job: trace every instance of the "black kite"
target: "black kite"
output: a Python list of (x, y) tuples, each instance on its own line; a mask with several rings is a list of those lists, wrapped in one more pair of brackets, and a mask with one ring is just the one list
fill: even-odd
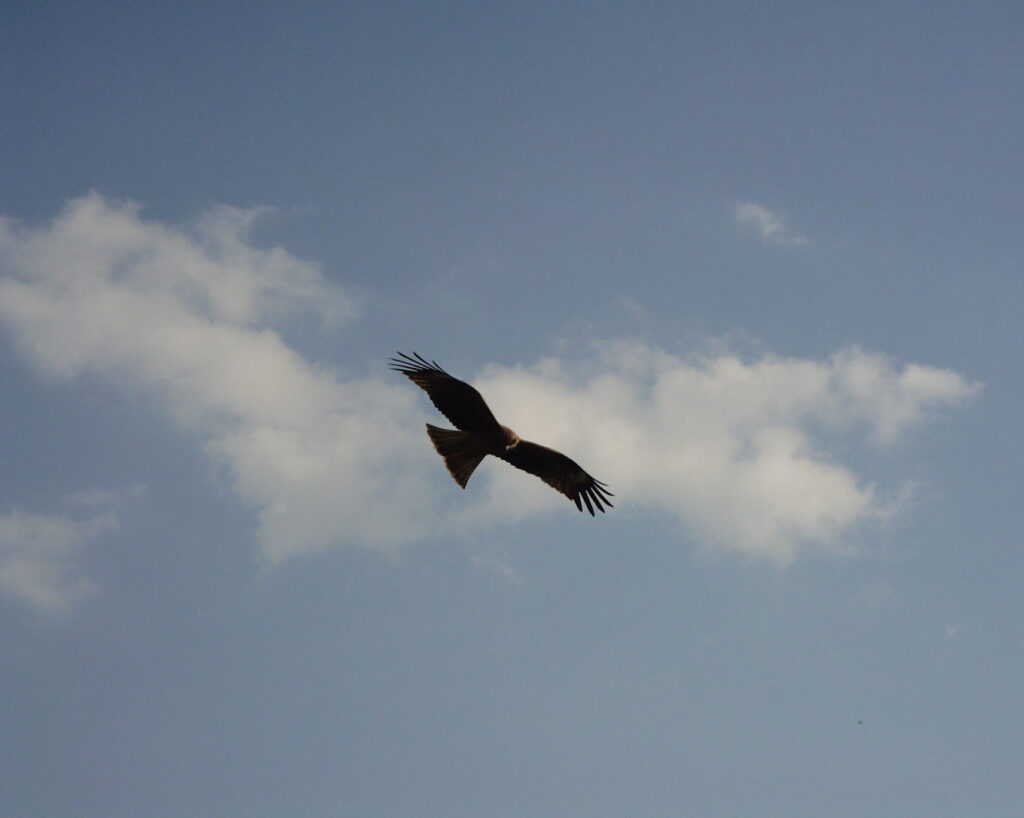
[(581, 512), (584, 504), (593, 517), (595, 507), (603, 513), (605, 505), (612, 507), (605, 484), (597, 481), (572, 460), (558, 451), (521, 439), (509, 428), (499, 424), (478, 391), (470, 385), (451, 376), (435, 362), (429, 362), (414, 352), (412, 357), (399, 352), (397, 357), (391, 359), (391, 368), (407, 376), (425, 391), (434, 405), (459, 431), (444, 429), (427, 424), (427, 432), (436, 450), (444, 460), (448, 470), (459, 485), (464, 489), (474, 470), (486, 455), (493, 455), (520, 469), (535, 475), (573, 501)]

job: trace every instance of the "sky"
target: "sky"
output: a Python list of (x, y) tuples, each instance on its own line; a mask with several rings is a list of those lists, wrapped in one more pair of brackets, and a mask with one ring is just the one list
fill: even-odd
[[(1023, 406), (1024, 6), (1013, 2), (522, 2), (142, 2), (11, 2), (0, 19), (0, 452), (0, 814), (15, 816), (787, 816), (1016, 816), (1024, 799), (1024, 620), (1020, 419)], [(563, 450), (613, 491), (615, 507), (592, 518), (535, 478), (489, 458), (461, 491), (430, 446), (423, 424), (447, 425), (420, 389), (386, 365), (395, 351), (418, 352), (479, 388), (498, 418), (523, 437)]]

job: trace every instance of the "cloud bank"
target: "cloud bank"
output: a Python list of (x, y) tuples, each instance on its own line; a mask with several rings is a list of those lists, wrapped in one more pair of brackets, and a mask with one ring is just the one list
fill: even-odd
[[(354, 376), (308, 359), (287, 343), (283, 328), (295, 313), (311, 314), (336, 327), (356, 318), (351, 301), (314, 266), (279, 248), (258, 248), (248, 233), (259, 211), (218, 208), (189, 225), (170, 226), (143, 219), (137, 206), (92, 195), (74, 201), (51, 223), (36, 228), (0, 221), (0, 322), (30, 365), (57, 378), (102, 377), (122, 388), (157, 396), (173, 422), (192, 434), (238, 498), (255, 516), (258, 548), (269, 563), (341, 545), (392, 551), (409, 542), (459, 532), (473, 534), (541, 513), (577, 514), (568, 502), (535, 479), (502, 464), (481, 467), (464, 495), (447, 476), (423, 434), (423, 422), (439, 420), (419, 390), (383, 368), (375, 376)], [(572, 360), (552, 357), (526, 367), (485, 367), (481, 373), (455, 373), (482, 388), (497, 416), (523, 436), (566, 450), (617, 493), (617, 514), (643, 508), (672, 515), (703, 545), (787, 562), (802, 550), (838, 548), (857, 527), (891, 515), (894, 502), (829, 452), (826, 441), (835, 435), (864, 438), (883, 449), (937, 410), (967, 400), (979, 388), (952, 371), (917, 365), (900, 366), (879, 354), (848, 347), (823, 360), (676, 355), (640, 342), (602, 341)], [(441, 360), (444, 350), (419, 350)]]

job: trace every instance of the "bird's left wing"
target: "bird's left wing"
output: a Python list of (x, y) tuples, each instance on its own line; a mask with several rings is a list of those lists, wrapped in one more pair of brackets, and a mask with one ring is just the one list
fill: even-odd
[(474, 387), (450, 375), (435, 362), (426, 360), (414, 352), (412, 357), (401, 352), (391, 359), (391, 368), (405, 375), (416, 384), (426, 391), (434, 406), (459, 429), (500, 437), (500, 426), (481, 395)]
[(612, 507), (609, 497), (614, 496), (605, 486), (582, 469), (577, 463), (558, 451), (527, 441), (523, 440), (511, 449), (498, 456), (512, 465), (537, 476), (573, 501), (581, 512), (584, 504), (593, 517), (595, 507), (603, 513), (605, 505)]

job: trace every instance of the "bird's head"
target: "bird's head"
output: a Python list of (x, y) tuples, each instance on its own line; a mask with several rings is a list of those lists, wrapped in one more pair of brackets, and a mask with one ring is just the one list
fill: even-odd
[(506, 451), (510, 450), (519, 444), (520, 439), (516, 433), (509, 428), (501, 425), (501, 429), (503, 434), (503, 442)]

